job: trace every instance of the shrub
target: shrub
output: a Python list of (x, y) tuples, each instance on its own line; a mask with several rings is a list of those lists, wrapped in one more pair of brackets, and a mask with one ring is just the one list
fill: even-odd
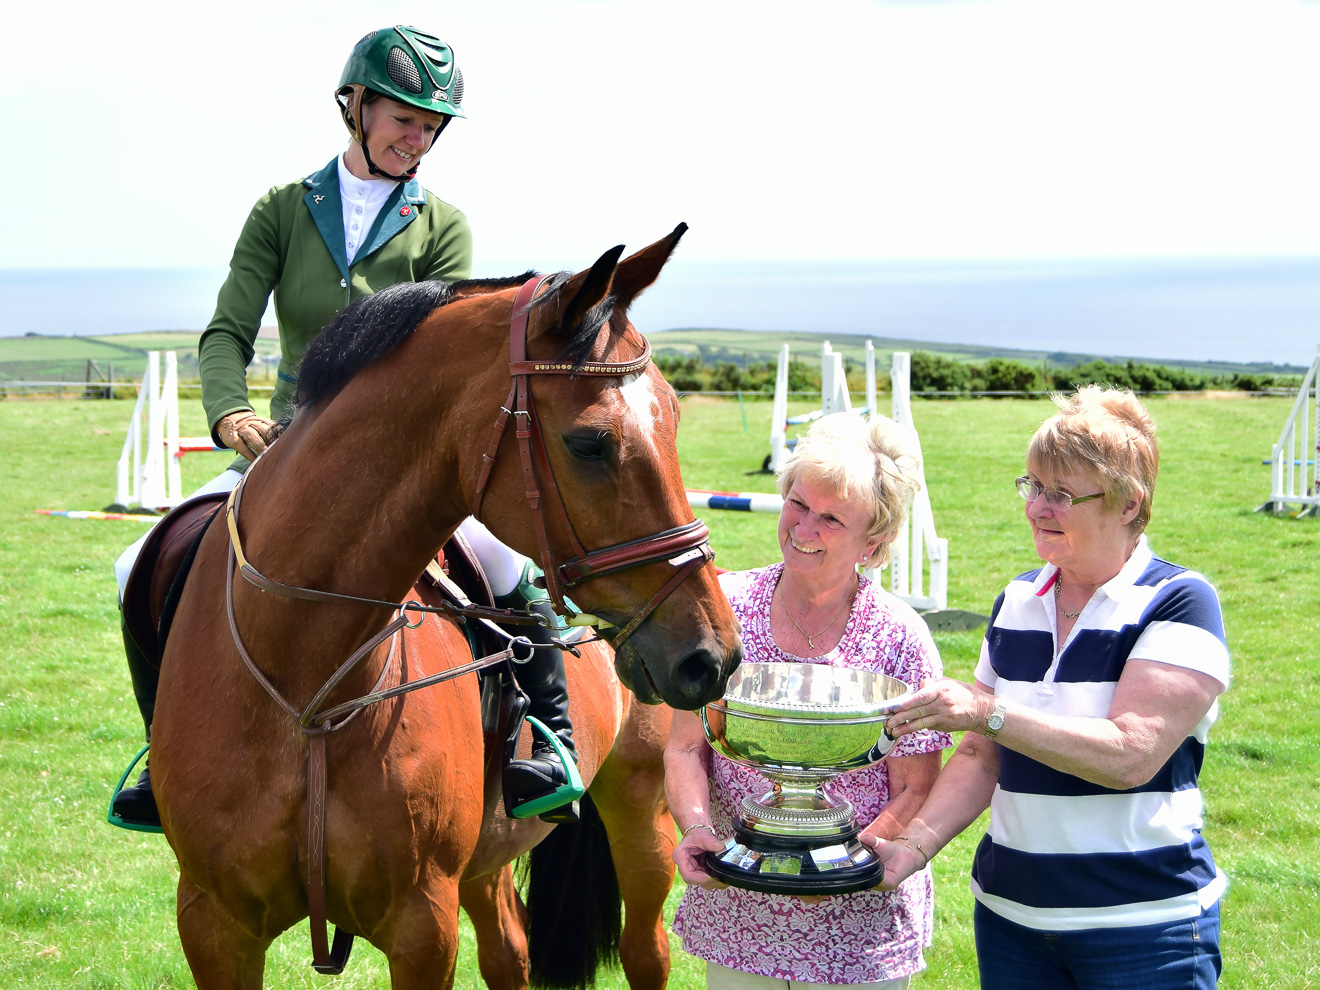
[(941, 355), (915, 350), (911, 355), (910, 376), (911, 389), (915, 392), (928, 391), (967, 391), (971, 385), (971, 371), (967, 365)]
[(985, 365), (982, 372), (985, 389), (993, 391), (1026, 391), (1039, 389), (1041, 385), (1040, 378), (1035, 369), (1013, 359), (992, 358)]

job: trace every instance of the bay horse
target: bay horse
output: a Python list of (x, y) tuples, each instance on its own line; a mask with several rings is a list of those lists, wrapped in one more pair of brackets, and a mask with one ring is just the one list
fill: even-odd
[[(621, 261), (616, 247), (585, 271), (542, 279), (533, 301), (525, 278), (399, 285), (353, 303), (312, 345), (324, 358), (310, 383), (305, 359), (299, 407), (279, 439), (251, 466), (224, 524), (211, 525), (201, 539), (164, 647), (150, 758), (163, 829), (178, 859), (177, 928), (191, 971), (202, 990), (261, 987), (266, 950), (277, 935), (309, 915), (309, 898), (323, 888), (325, 914), (338, 928), (362, 936), (386, 955), (394, 989), (453, 986), (460, 903), (475, 923), (481, 974), (491, 987), (524, 987), (529, 979), (523, 913), (507, 864), (547, 835), (551, 825), (503, 816), (496, 761), (485, 765), (476, 676), (464, 676), (372, 705), (328, 738), (323, 809), (307, 797), (312, 739), (296, 718), (347, 656), (365, 648), (364, 658), (325, 698), (327, 706), (457, 666), (472, 657), (462, 627), (453, 617), (399, 610), (411, 588), (462, 519), (476, 513), (501, 540), (544, 564), (553, 598), (571, 586), (574, 602), (613, 625), (617, 654), (599, 643), (567, 658), (572, 719), (582, 775), (609, 836), (626, 918), (617, 952), (632, 986), (664, 986), (669, 945), (659, 916), (672, 876), (673, 822), (663, 804), (661, 755), (671, 706), (690, 710), (718, 697), (741, 656), (738, 628), (706, 557), (646, 555), (635, 550), (696, 529), (676, 463), (676, 396), (646, 357), (650, 347), (626, 318), (631, 301), (655, 280), (686, 227)], [(567, 889), (565, 922), (585, 911), (588, 880)], [(321, 601), (258, 589), (248, 571), (269, 576), (267, 586), (316, 591)], [(324, 831), (324, 865), (309, 853), (309, 822)], [(372, 637), (401, 621), (409, 627), (371, 646)], [(542, 511), (554, 488), (562, 497), (563, 512)], [(555, 914), (532, 901), (532, 925)], [(526, 355), (508, 327), (525, 323)], [(583, 984), (591, 975), (569, 975), (560, 982)]]

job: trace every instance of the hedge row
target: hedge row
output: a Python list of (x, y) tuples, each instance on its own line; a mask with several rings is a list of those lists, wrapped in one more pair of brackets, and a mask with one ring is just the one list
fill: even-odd
[[(1098, 383), (1122, 386), (1138, 392), (1224, 390), (1256, 391), (1276, 385), (1296, 384), (1268, 374), (1210, 374), (1131, 360), (1121, 364), (1096, 359), (1067, 368), (1034, 367), (1012, 359), (992, 358), (983, 364), (966, 363), (935, 353), (917, 351), (911, 352), (911, 389), (915, 392), (1069, 391), (1082, 384)], [(758, 362), (743, 366), (728, 361), (706, 362), (701, 357), (660, 353), (654, 361), (676, 391), (774, 392), (777, 365), (773, 362)], [(793, 358), (789, 366), (789, 391), (820, 391), (820, 366)], [(865, 374), (855, 361), (846, 361), (850, 390), (863, 391)], [(889, 373), (881, 369), (877, 374), (877, 387), (884, 392), (889, 389)]]

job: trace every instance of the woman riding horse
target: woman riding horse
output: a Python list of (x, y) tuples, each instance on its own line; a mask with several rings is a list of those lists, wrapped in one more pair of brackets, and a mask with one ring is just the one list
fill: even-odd
[[(347, 150), (303, 180), (276, 186), (258, 201), (242, 230), (212, 319), (198, 344), (203, 401), (214, 441), (241, 454), (224, 472), (193, 494), (230, 491), (273, 439), (276, 421), (291, 415), (299, 365), (306, 347), (326, 323), (353, 300), (398, 282), (466, 279), (471, 272), (472, 238), (464, 213), (419, 186), (415, 176), (421, 160), (453, 117), (462, 117), (463, 77), (449, 45), (412, 27), (396, 26), (370, 32), (353, 48), (334, 96), (351, 137)], [(461, 531), (480, 559), (500, 605), (538, 612), (547, 624), (516, 627), (536, 645), (530, 660), (518, 668), (518, 683), (530, 696), (530, 714), (557, 736), (568, 758), (575, 757), (562, 653), (552, 645), (555, 612), (527, 579), (528, 561), (496, 540), (481, 524), (469, 519)], [(571, 802), (580, 794), (549, 740), (537, 736), (529, 759), (512, 761), (504, 773), (514, 815), (520, 806), (547, 815), (549, 820), (572, 820)], [(273, 292), (279, 329), (281, 360), (268, 418), (254, 412), (245, 377), (263, 313)], [(136, 699), (150, 740), (159, 672), (124, 626), (124, 641)], [(125, 822), (150, 825), (160, 823), (148, 769), (144, 768), (136, 785), (120, 790), (112, 809)], [(121, 597), (145, 537), (124, 552), (115, 567)]]

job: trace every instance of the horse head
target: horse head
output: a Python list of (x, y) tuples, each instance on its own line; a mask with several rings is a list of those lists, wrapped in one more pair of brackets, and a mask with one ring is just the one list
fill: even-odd
[(606, 251), (591, 268), (570, 276), (550, 276), (533, 299), (531, 285), (513, 302), (512, 322), (525, 314), (526, 354), (520, 354), (517, 333), (511, 336), (512, 401), (519, 402), (518, 372), (529, 395), (525, 412), (507, 401), (500, 416), (512, 416), (511, 430), (496, 429), (485, 452), (472, 508), (503, 540), (542, 563), (552, 599), (570, 591), (573, 603), (612, 624), (601, 633), (615, 642), (617, 673), (641, 700), (690, 710), (719, 697), (741, 654), (737, 625), (710, 565), (704, 527), (693, 519), (679, 471), (675, 438), (680, 414), (676, 394), (649, 360), (649, 345), (627, 318), (631, 302), (657, 278), (687, 226), (681, 225), (667, 237), (620, 261), (622, 246)]

